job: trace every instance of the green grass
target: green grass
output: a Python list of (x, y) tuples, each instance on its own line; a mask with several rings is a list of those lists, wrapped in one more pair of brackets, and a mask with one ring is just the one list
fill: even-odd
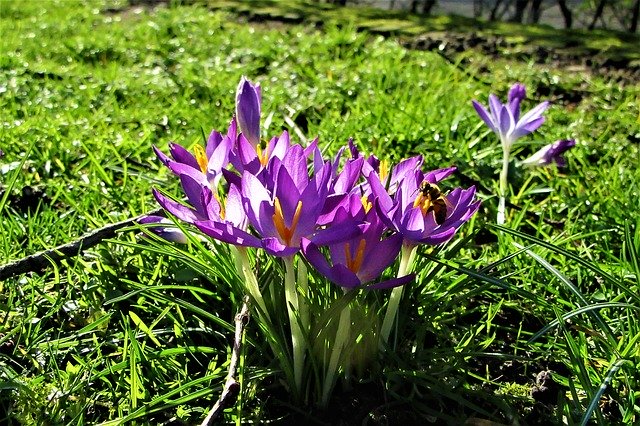
[[(401, 421), (403, 415), (432, 416), (457, 424), (472, 416), (504, 421), (566, 418), (578, 425), (586, 411), (598, 423), (632, 423), (639, 420), (639, 292), (640, 204), (640, 86), (545, 66), (466, 53), (469, 64), (458, 68), (434, 53), (406, 50), (393, 40), (355, 31), (365, 24), (336, 25), (333, 11), (315, 11), (327, 24), (321, 31), (305, 25), (277, 27), (240, 22), (234, 14), (197, 5), (105, 13), (122, 3), (1, 2), (0, 92), (2, 165), (14, 165), (0, 175), (0, 264), (64, 243), (94, 228), (155, 209), (152, 185), (177, 195), (177, 185), (155, 160), (152, 143), (164, 150), (170, 140), (189, 146), (201, 141), (203, 131), (225, 128), (233, 112), (235, 89), (241, 74), (262, 82), (263, 117), (272, 116), (268, 134), (277, 134), (292, 118), (306, 139), (319, 135), (322, 148), (333, 153), (352, 136), (364, 151), (394, 160), (417, 153), (425, 154), (428, 169), (456, 164), (464, 175), (488, 188), (482, 210), (442, 251), (421, 250), (416, 269), (419, 278), (404, 302), (395, 351), (385, 359), (382, 375), (389, 404), (371, 408), (370, 419), (382, 414)], [(144, 238), (134, 229), (43, 272), (12, 278), (0, 283), (0, 415), (14, 424), (86, 424), (134, 420), (143, 425), (170, 421), (192, 425), (203, 419), (224, 384), (240, 283), (227, 252), (205, 256)], [(493, 228), (501, 149), (472, 110), (470, 99), (486, 102), (489, 91), (503, 96), (514, 81), (526, 82), (530, 95), (550, 87), (556, 100), (541, 131), (516, 147), (515, 156), (522, 159), (542, 144), (566, 137), (578, 139), (565, 170), (543, 169), (514, 175), (512, 201), (528, 213), (510, 210), (509, 229)], [(263, 355), (270, 350), (249, 323), (244, 359), (242, 407), (227, 410), (227, 421), (264, 421), (286, 416), (288, 399), (279, 385), (276, 365)], [(556, 406), (543, 406), (527, 396), (539, 370), (552, 369), (562, 395)], [(40, 194), (28, 210), (21, 190), (28, 186)], [(558, 93), (580, 93), (581, 101), (564, 103)], [(272, 279), (273, 265), (263, 263), (262, 283)], [(458, 177), (445, 182), (450, 187), (470, 184)], [(414, 25), (415, 17), (392, 16), (406, 25)], [(545, 223), (544, 219), (563, 223), (561, 229)], [(498, 242), (481, 244), (494, 233)]]

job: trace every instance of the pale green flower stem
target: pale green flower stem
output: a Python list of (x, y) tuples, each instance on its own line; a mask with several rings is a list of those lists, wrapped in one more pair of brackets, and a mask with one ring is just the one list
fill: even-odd
[(339, 368), (339, 362), (342, 355), (343, 348), (345, 347), (349, 337), (351, 328), (351, 315), (350, 306), (348, 305), (343, 308), (341, 313), (334, 343), (331, 351), (331, 355), (325, 378), (323, 385), (322, 401), (321, 402), (323, 407), (327, 407), (336, 378), (336, 374)]
[(246, 247), (234, 246), (237, 250), (236, 263), (236, 267), (238, 271), (245, 279), (246, 288), (249, 294), (259, 309), (259, 314), (269, 320), (269, 315), (255, 275), (251, 267), (250, 261)]
[[(380, 349), (383, 350), (387, 344), (392, 328), (394, 324), (402, 295), (404, 286), (400, 286), (393, 289), (387, 305), (387, 310), (383, 322), (380, 334)], [(398, 278), (409, 274), (415, 258), (417, 246), (413, 244), (403, 243), (401, 254), (400, 264), (397, 275)]]
[(303, 318), (308, 317), (308, 313), (304, 313), (306, 307), (304, 302), (300, 303), (296, 282), (295, 265), (295, 256), (284, 257), (285, 269), (285, 301), (290, 323), (291, 334), (293, 350), (293, 367), (295, 387), (294, 393), (299, 393), (302, 389), (302, 377), (304, 364), (305, 348), (305, 341), (303, 332), (301, 325)]
[(508, 177), (510, 154), (510, 147), (505, 141), (501, 141), (503, 148), (503, 160), (502, 169), (500, 174), (499, 185), (499, 201), (497, 215), (497, 224), (502, 226), (505, 222), (506, 210), (506, 197), (508, 189)]

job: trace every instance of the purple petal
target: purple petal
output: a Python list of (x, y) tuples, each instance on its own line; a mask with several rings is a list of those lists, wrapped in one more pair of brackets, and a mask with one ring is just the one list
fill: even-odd
[(410, 274), (405, 276), (384, 281), (374, 284), (366, 286), (366, 289), (388, 289), (398, 287), (408, 283), (415, 279), (415, 274)]
[(167, 211), (173, 215), (177, 218), (185, 222), (189, 223), (193, 223), (194, 221), (206, 219), (204, 216), (198, 213), (194, 210), (182, 204), (170, 199), (162, 194), (154, 188), (152, 191), (154, 196), (159, 204)]
[(242, 177), (242, 182), (241, 189), (243, 201), (248, 218), (251, 224), (255, 227), (259, 234), (266, 236), (273, 236), (278, 235), (273, 222), (274, 209), (270, 194), (259, 180), (253, 175), (245, 171)]
[(353, 220), (340, 223), (336, 223), (324, 229), (318, 231), (310, 238), (313, 242), (315, 244), (320, 246), (333, 244), (351, 239), (362, 233), (360, 229)]
[(361, 155), (357, 147), (356, 146), (352, 137), (351, 136), (348, 140), (348, 148), (353, 159), (359, 158)]
[(499, 120), (501, 110), (504, 105), (500, 101), (494, 94), (489, 94), (489, 104), (490, 114), (493, 122), (497, 130), (500, 127)]
[[(401, 234), (395, 234), (390, 237), (382, 241), (367, 241), (366, 255), (362, 266), (358, 272), (358, 275), (363, 282), (368, 282), (378, 278), (387, 267), (392, 264), (399, 254), (402, 244), (403, 238)], [(376, 240), (380, 237), (377, 235)]]
[(176, 162), (185, 164), (199, 170), (200, 167), (194, 155), (180, 145), (175, 143), (170, 143), (169, 146), (170, 152), (172, 156)]
[(287, 151), (291, 146), (288, 132), (285, 130), (279, 138), (273, 138), (267, 149), (269, 150), (268, 154), (269, 158), (276, 157), (282, 160), (285, 156)]
[(522, 100), (526, 97), (526, 90), (525, 86), (519, 83), (515, 83), (510, 89), (508, 95), (508, 105), (516, 122), (518, 121), (520, 113), (520, 104)]
[[(402, 161), (393, 168), (391, 175), (389, 189), (389, 193), (394, 193), (397, 189), (397, 185), (401, 182), (408, 176), (412, 175), (415, 171), (420, 169), (424, 158), (420, 155), (411, 157)], [(383, 183), (386, 185), (386, 182)]]
[(301, 198), (301, 195), (292, 179), (286, 169), (283, 166), (278, 173), (275, 191), (275, 196), (279, 201), (282, 208), (283, 216), (284, 217), (286, 226), (291, 226), (295, 211)]
[(363, 157), (353, 160), (348, 160), (343, 169), (336, 179), (333, 185), (333, 191), (336, 193), (346, 193), (351, 191), (360, 175), (364, 161)]
[(229, 154), (232, 148), (232, 142), (226, 135), (218, 144), (215, 148), (210, 156), (208, 163), (207, 170), (210, 173), (220, 174), (222, 169), (229, 164)]
[(380, 209), (383, 214), (380, 216), (387, 216), (391, 210), (394, 204), (393, 199), (388, 194), (377, 173), (370, 173), (366, 178), (369, 185), (371, 189), (372, 193), (375, 198), (376, 202), (375, 204), (378, 205)]
[(302, 253), (310, 264), (319, 272), (326, 277), (333, 276), (332, 268), (327, 261), (325, 256), (319, 249), (317, 245), (312, 243), (309, 239), (303, 238), (301, 242)]
[(508, 137), (515, 127), (515, 123), (514, 118), (509, 108), (505, 106), (502, 106), (499, 117), (499, 132), (502, 137)]
[(296, 188), (301, 192), (309, 181), (309, 177), (307, 169), (306, 159), (303, 148), (299, 145), (293, 145), (288, 150), (282, 162), (282, 166), (289, 174)]
[(569, 139), (560, 140), (545, 146), (528, 158), (520, 163), (521, 165), (528, 166), (544, 166), (549, 165), (555, 162), (560, 167), (565, 167), (566, 162), (562, 155), (566, 151), (574, 146), (575, 146), (575, 140)]
[(152, 147), (156, 155), (161, 162), (166, 166), (168, 165), (171, 160), (171, 159), (160, 150), (154, 145)]
[(242, 229), (246, 226), (246, 222), (247, 218), (242, 201), (241, 191), (239, 190), (238, 185), (230, 184), (225, 204), (225, 221), (232, 223), (235, 226)]
[(225, 223), (214, 221), (196, 221), (195, 224), (201, 231), (207, 235), (220, 241), (239, 246), (255, 247), (257, 248), (261, 247), (261, 241), (256, 237), (236, 227), (229, 223)]
[(205, 151), (208, 158), (211, 158), (215, 150), (222, 141), (223, 139), (223, 135), (215, 130), (213, 130), (210, 134), (208, 138)]
[(481, 104), (474, 100), (473, 99), (472, 103), (476, 111), (480, 117), (489, 127), (493, 132), (497, 132), (497, 128), (491, 117), (485, 107), (481, 105)]
[(253, 84), (243, 76), (238, 86), (236, 96), (236, 116), (240, 129), (245, 137), (253, 146), (257, 146), (260, 142), (260, 127), (261, 101), (260, 88), (259, 84)]
[(172, 172), (178, 176), (185, 175), (196, 181), (202, 185), (208, 185), (208, 181), (204, 175), (199, 168), (195, 168), (187, 164), (174, 161), (170, 161), (167, 165)]
[(536, 119), (525, 123), (519, 123), (516, 128), (513, 134), (514, 139), (530, 134), (538, 128), (544, 123), (545, 119), (544, 117), (540, 117)]
[(526, 89), (524, 85), (520, 83), (515, 83), (510, 89), (508, 93), (508, 102), (517, 101), (522, 101), (526, 96)]
[(525, 124), (539, 119), (549, 106), (551, 104), (547, 101), (541, 103), (529, 111), (524, 115), (520, 118), (519, 123)]
[(281, 243), (279, 239), (272, 237), (262, 238), (262, 246), (266, 252), (272, 255), (280, 257), (288, 257), (294, 255), (299, 251), (299, 247), (291, 247)]
[(316, 152), (318, 152), (318, 146), (319, 138), (316, 136), (304, 149), (304, 156), (308, 158), (309, 158), (313, 155), (315, 156)]
[(437, 183), (443, 180), (452, 174), (457, 170), (457, 167), (453, 166), (448, 168), (438, 169), (427, 173), (424, 179), (425, 180), (430, 183)]
[(254, 173), (260, 168), (260, 165), (255, 148), (242, 133), (237, 140), (237, 159), (239, 159), (239, 163), (234, 161), (233, 165), (236, 169), (240, 171), (249, 170)]
[(420, 243), (434, 245), (440, 244), (450, 240), (454, 235), (457, 229), (452, 227), (442, 232), (437, 234), (433, 234), (426, 238), (419, 240)]
[(207, 209), (206, 205), (202, 204), (201, 194), (205, 185), (186, 174), (180, 174), (180, 182), (190, 204), (195, 208), (197, 212), (205, 216)]

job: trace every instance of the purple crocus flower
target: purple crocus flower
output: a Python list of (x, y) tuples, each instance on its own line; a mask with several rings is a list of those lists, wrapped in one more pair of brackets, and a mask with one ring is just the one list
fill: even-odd
[(245, 170), (241, 179), (241, 203), (246, 211), (248, 222), (259, 236), (254, 236), (230, 224), (222, 224), (216, 221), (197, 221), (195, 225), (206, 234), (232, 244), (264, 248), (269, 253), (276, 256), (287, 257), (294, 254), (300, 249), (301, 239), (305, 236), (320, 245), (347, 238), (357, 233), (358, 229), (348, 222), (335, 223), (325, 228), (319, 227), (318, 221), (327, 197), (331, 164), (327, 162), (310, 176), (307, 170), (307, 155), (301, 146), (295, 145), (290, 147), (281, 161), (277, 156), (271, 159), (263, 180)]
[(219, 219), (223, 208), (218, 198), (218, 184), (223, 175), (222, 170), (228, 163), (231, 141), (229, 137), (216, 137), (212, 134), (209, 141), (213, 141), (207, 148), (211, 152), (211, 156), (207, 158), (206, 150), (197, 145), (194, 156), (181, 146), (177, 144), (170, 144), (170, 150), (173, 160), (154, 147), (156, 153), (162, 162), (175, 174), (179, 177), (182, 188), (190, 206), (182, 204), (167, 197), (157, 190), (153, 189), (154, 196), (163, 208), (181, 220), (193, 224), (196, 220)]
[(564, 140), (559, 140), (551, 144), (546, 145), (531, 156), (520, 163), (520, 165), (527, 166), (546, 166), (554, 163), (559, 167), (566, 167), (566, 161), (562, 155), (566, 151), (575, 146), (576, 142), (572, 139), (562, 139)]
[(546, 101), (541, 103), (531, 110), (522, 116), (520, 116), (520, 104), (526, 94), (526, 88), (521, 84), (516, 84), (510, 89), (507, 104), (502, 104), (496, 96), (492, 94), (489, 95), (489, 111), (482, 105), (473, 99), (472, 104), (480, 117), (499, 137), (505, 153), (508, 153), (514, 141), (521, 137), (533, 132), (544, 123), (545, 119), (543, 114), (550, 104)]
[[(403, 160), (389, 170), (388, 162), (384, 161), (380, 161), (374, 154), (367, 157), (362, 169), (362, 174), (366, 179), (371, 171), (377, 174), (380, 180), (387, 189), (389, 194), (394, 194), (396, 191), (400, 182), (404, 179), (406, 175), (420, 168), (423, 163), (423, 157), (420, 155), (408, 158)], [(349, 141), (349, 149), (353, 158), (362, 158), (363, 156), (359, 151), (351, 138)], [(371, 190), (366, 187), (362, 190), (364, 194), (369, 194)]]
[(286, 130), (278, 137), (274, 137), (268, 142), (267, 146), (263, 149), (258, 145), (253, 145), (242, 133), (238, 136), (236, 146), (230, 157), (231, 164), (241, 175), (245, 170), (257, 176), (260, 171), (266, 167), (270, 160), (274, 157), (282, 159), (291, 145), (289, 134)]
[[(350, 199), (350, 211), (347, 216), (351, 221), (361, 216), (365, 221), (359, 225), (361, 233), (355, 237), (337, 243), (329, 244), (328, 249), (331, 261), (330, 263), (318, 247), (312, 240), (302, 238), (302, 252), (312, 266), (334, 283), (349, 289), (361, 286), (377, 279), (387, 267), (393, 263), (400, 251), (403, 240), (402, 235), (396, 234), (383, 238), (387, 228), (377, 215), (376, 210), (369, 207), (371, 203), (365, 203), (355, 194), (351, 194)], [(407, 283), (413, 280), (414, 275), (410, 274), (402, 277), (383, 281), (366, 287), (372, 289), (393, 288)], [(345, 213), (343, 209), (338, 215)]]
[(446, 195), (442, 195), (446, 204), (446, 212), (441, 223), (437, 222), (432, 200), (422, 192), (421, 187), (424, 183), (435, 184), (455, 172), (455, 167), (436, 170), (425, 174), (418, 170), (408, 174), (400, 183), (393, 197), (389, 195), (380, 181), (373, 173), (369, 175), (368, 180), (376, 200), (376, 206), (382, 219), (388, 227), (397, 231), (404, 237), (405, 244), (412, 245), (421, 243), (432, 244), (440, 244), (451, 239), (459, 227), (465, 222), (478, 210), (480, 202), (475, 200), (475, 186), (468, 189), (456, 188)]
[[(214, 164), (215, 170), (211, 168), (205, 173), (200, 169), (193, 168), (189, 161), (189, 157), (183, 162), (169, 160), (166, 164), (179, 177), (183, 191), (187, 199), (187, 204), (176, 201), (166, 196), (157, 189), (153, 188), (153, 195), (161, 206), (168, 212), (182, 221), (193, 224), (203, 221), (214, 223), (221, 228), (233, 227), (246, 234), (247, 220), (242, 204), (238, 181), (228, 181), (229, 188), (225, 197), (221, 197), (218, 192), (218, 180), (224, 175), (222, 166), (228, 157), (228, 146), (230, 142), (229, 138), (223, 137), (219, 146), (213, 150), (209, 165)], [(163, 230), (159, 228), (155, 232), (160, 234)], [(212, 173), (216, 178), (208, 179)], [(179, 148), (178, 152), (184, 153)]]
[(255, 147), (259, 146), (260, 142), (260, 126), (261, 104), (261, 90), (260, 85), (251, 83), (244, 75), (241, 79), (236, 92), (236, 114), (240, 130), (248, 142)]

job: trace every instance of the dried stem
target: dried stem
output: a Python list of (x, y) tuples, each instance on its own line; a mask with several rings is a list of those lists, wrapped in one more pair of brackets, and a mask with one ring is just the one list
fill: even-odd
[(245, 327), (249, 320), (250, 315), (249, 310), (249, 297), (245, 295), (240, 312), (235, 317), (235, 332), (232, 353), (228, 371), (224, 387), (220, 396), (215, 403), (207, 416), (201, 424), (201, 426), (206, 426), (211, 425), (226, 408), (235, 402), (240, 389), (240, 384), (235, 378), (240, 358), (240, 354), (242, 347), (242, 337)]
[(112, 224), (110, 224), (85, 234), (79, 238), (69, 243), (64, 244), (51, 249), (42, 251), (15, 261), (10, 262), (0, 266), (0, 281), (17, 275), (29, 272), (41, 272), (50, 265), (59, 263), (61, 260), (79, 255), (82, 251), (92, 247), (100, 243), (105, 239), (113, 237), (119, 229), (132, 225), (141, 219), (149, 215), (156, 215), (163, 211), (159, 208), (148, 213), (136, 217)]

